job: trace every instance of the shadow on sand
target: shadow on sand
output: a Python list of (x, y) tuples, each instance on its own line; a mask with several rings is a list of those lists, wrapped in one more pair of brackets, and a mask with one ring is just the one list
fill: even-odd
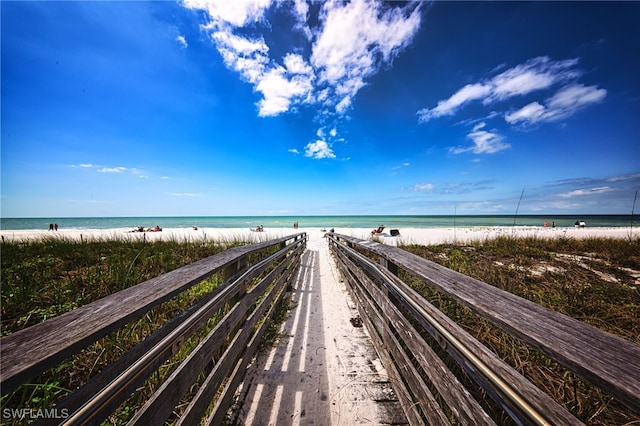
[(238, 401), (237, 424), (250, 425), (285, 424), (298, 423), (329, 424), (331, 420), (325, 340), (323, 325), (322, 295), (320, 289), (319, 254), (317, 250), (307, 250), (303, 255), (296, 286), (293, 290), (292, 301), (295, 307), (290, 316), (281, 328), (279, 341), (271, 351), (262, 352), (248, 370)]

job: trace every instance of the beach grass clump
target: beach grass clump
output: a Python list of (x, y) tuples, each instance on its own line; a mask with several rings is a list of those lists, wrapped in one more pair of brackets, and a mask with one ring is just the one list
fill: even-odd
[(49, 238), (40, 240), (2, 242), (1, 246), (2, 254), (1, 259), (2, 335), (6, 335), (73, 309), (172, 270), (247, 242), (239, 241), (210, 242), (169, 240), (150, 242), (140, 240), (130, 241), (117, 238), (82, 241), (60, 238)]
[[(531, 237), (521, 238), (503, 236), (482, 241), (428, 246), (408, 245), (402, 248), (417, 255), (589, 324), (597, 328), (640, 344), (640, 240), (599, 238), (583, 239), (560, 238), (556, 239)], [(590, 425), (628, 424), (640, 422), (640, 416), (564, 368), (543, 354), (496, 327), (453, 299), (440, 293), (409, 273), (402, 271), (401, 277), (429, 301), (582, 421)], [(457, 371), (461, 378), (473, 388), (462, 371)], [(497, 409), (489, 407), (495, 419), (499, 417)], [(477, 395), (481, 397), (482, 391), (476, 388)]]
[[(38, 241), (3, 242), (1, 262), (2, 284), (2, 335), (5, 336), (116, 292), (193, 262), (248, 242), (240, 240), (215, 242), (169, 240), (152, 242), (117, 239), (85, 240), (81, 241), (59, 238), (51, 238)], [(211, 293), (226, 277), (218, 273), (147, 312), (140, 318), (100, 339), (70, 358), (2, 397), (2, 408), (48, 408), (98, 374), (132, 348), (171, 321), (175, 316)], [(225, 306), (210, 319), (207, 324), (191, 336), (167, 362), (160, 367), (122, 407), (111, 421), (121, 423), (131, 416), (135, 411), (161, 384), (231, 307)], [(251, 256), (257, 259), (272, 253), (275, 249), (265, 249), (263, 253), (257, 253)]]

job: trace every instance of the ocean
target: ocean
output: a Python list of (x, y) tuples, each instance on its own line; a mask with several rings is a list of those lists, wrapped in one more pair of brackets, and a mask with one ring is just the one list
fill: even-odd
[(375, 228), (381, 225), (394, 229), (409, 228), (474, 227), (514, 226), (543, 226), (544, 222), (555, 223), (557, 227), (573, 227), (577, 220), (585, 222), (588, 227), (621, 227), (640, 226), (640, 215), (551, 215), (450, 215), (387, 215), (325, 216), (221, 216), (147, 217), (89, 217), (67, 218), (0, 218), (0, 230), (47, 230), (50, 223), (57, 223), (60, 229), (104, 229), (150, 227), (158, 225), (162, 228), (189, 228), (193, 226), (204, 228), (250, 228), (262, 225), (266, 228), (292, 228), (295, 221), (302, 228)]

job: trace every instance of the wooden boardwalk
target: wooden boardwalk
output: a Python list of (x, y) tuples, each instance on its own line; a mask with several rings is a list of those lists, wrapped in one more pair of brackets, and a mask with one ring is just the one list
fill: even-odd
[(361, 325), (356, 307), (339, 275), (337, 268), (329, 253), (327, 241), (319, 235), (310, 235), (308, 247), (303, 256), (297, 284), (293, 291), (293, 307), (288, 318), (281, 328), (279, 340), (270, 352), (262, 352), (247, 372), (238, 402), (238, 424), (255, 425), (305, 424), (324, 425), (391, 424), (405, 424), (407, 421), (365, 328)]
[[(178, 415), (177, 424), (236, 424), (265, 425), (450, 424), (453, 418), (461, 424), (494, 424), (506, 414), (520, 424), (579, 425), (583, 422), (476, 339), (399, 278), (400, 272), (409, 274), (560, 365), (637, 412), (640, 405), (640, 346), (524, 299), (391, 246), (337, 234), (325, 240), (320, 232), (297, 234), (244, 246), (236, 247), (146, 281), (0, 339), (1, 388), (4, 395), (78, 353), (105, 336), (129, 326), (159, 306), (213, 276), (222, 282), (93, 376), (53, 407), (64, 424), (100, 423), (119, 411), (122, 404), (165, 364), (173, 363), (175, 368), (131, 419), (130, 424), (161, 424)], [(292, 307), (273, 350), (257, 351), (264, 334), (286, 296), (291, 295)], [(216, 316), (216, 324), (205, 333), (195, 334)], [(490, 397), (497, 406), (488, 413), (483, 405)], [(194, 348), (183, 344), (193, 338)]]

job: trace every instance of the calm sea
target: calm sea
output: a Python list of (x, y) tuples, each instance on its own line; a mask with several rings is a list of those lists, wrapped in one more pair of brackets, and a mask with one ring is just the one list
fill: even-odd
[(382, 224), (389, 228), (483, 227), (504, 226), (542, 226), (546, 220), (550, 225), (554, 220), (557, 227), (572, 227), (577, 220), (584, 221), (590, 227), (619, 227), (640, 226), (640, 215), (519, 215), (515, 217), (511, 215), (485, 215), (427, 216), (423, 215), (409, 216), (392, 215), (376, 216), (372, 215), (352, 216), (222, 216), (200, 217), (106, 217), (84, 218), (0, 218), (0, 230), (47, 230), (50, 223), (57, 223), (61, 229), (102, 229), (148, 227), (158, 225), (163, 228), (184, 228), (193, 226), (215, 228), (248, 228), (262, 225), (266, 228), (291, 228), (296, 221), (300, 227), (321, 228), (374, 228)]

